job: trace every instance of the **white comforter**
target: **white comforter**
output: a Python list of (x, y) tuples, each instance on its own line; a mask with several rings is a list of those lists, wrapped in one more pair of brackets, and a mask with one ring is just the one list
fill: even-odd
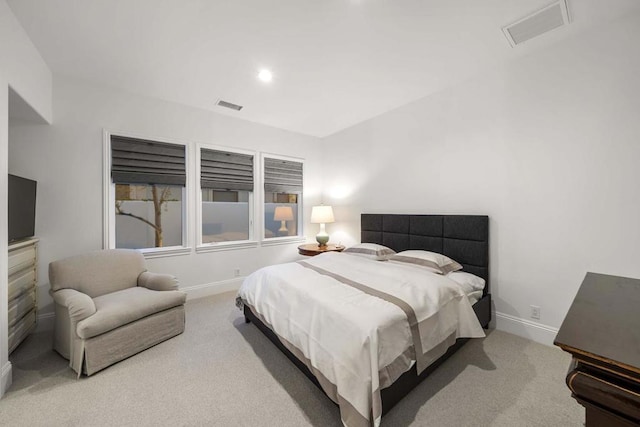
[(340, 405), (342, 421), (346, 426), (379, 425), (381, 416), (380, 389), (388, 386), (415, 362), (419, 372), (440, 356), (460, 337), (484, 337), (484, 333), (464, 292), (454, 281), (415, 266), (390, 262), (381, 262), (341, 253), (326, 253), (307, 260), (263, 268), (247, 277), (239, 291), (239, 299), (246, 304), (274, 331), (290, 350), (305, 362), (319, 379), (326, 393)]

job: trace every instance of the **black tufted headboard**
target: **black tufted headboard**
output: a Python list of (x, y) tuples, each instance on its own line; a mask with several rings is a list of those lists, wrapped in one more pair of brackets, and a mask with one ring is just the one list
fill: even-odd
[(463, 266), (463, 270), (476, 275), (485, 279), (487, 284), (484, 290), (484, 296), (489, 292), (489, 223), (488, 216), (472, 215), (421, 215), (399, 214), (361, 214), (361, 242), (366, 243), (377, 243), (391, 248), (398, 252), (405, 250), (415, 249), (426, 250), (443, 254), (455, 260)]

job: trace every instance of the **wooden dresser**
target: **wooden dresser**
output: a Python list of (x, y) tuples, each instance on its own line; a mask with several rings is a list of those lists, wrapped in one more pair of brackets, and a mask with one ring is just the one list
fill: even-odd
[(13, 351), (36, 326), (37, 311), (37, 239), (29, 239), (8, 245), (8, 340), (9, 354)]
[(640, 424), (640, 280), (592, 273), (587, 274), (579, 290), (556, 337), (555, 344), (571, 354), (573, 358), (566, 378), (566, 382), (574, 397), (586, 410), (586, 426), (636, 426)]

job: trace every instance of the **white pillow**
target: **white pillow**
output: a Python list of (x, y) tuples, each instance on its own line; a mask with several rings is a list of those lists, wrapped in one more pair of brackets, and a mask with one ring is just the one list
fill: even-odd
[(481, 278), (470, 273), (465, 272), (461, 271), (450, 272), (447, 276), (459, 284), (466, 294), (469, 294), (475, 291), (482, 291), (485, 286), (485, 280)]
[(438, 253), (420, 250), (410, 250), (400, 252), (388, 259), (391, 261), (402, 262), (425, 267), (439, 274), (447, 274), (453, 271), (461, 270), (463, 268), (460, 264), (446, 256)]
[(387, 259), (395, 254), (395, 251), (385, 246), (377, 244), (371, 243), (362, 243), (349, 247), (342, 252), (354, 255), (361, 256), (381, 261), (387, 260)]

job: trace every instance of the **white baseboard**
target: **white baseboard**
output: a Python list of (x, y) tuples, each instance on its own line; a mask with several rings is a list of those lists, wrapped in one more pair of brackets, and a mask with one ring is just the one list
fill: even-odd
[(239, 289), (245, 277), (238, 277), (236, 278), (210, 283), (180, 288), (180, 290), (187, 292), (187, 300), (190, 300), (205, 297), (222, 293), (237, 290)]
[(514, 334), (534, 341), (545, 345), (552, 346), (558, 331), (558, 328), (551, 327), (546, 325), (506, 314), (498, 312), (495, 312), (496, 329)]
[(12, 383), (12, 366), (10, 361), (7, 361), (5, 365), (1, 368), (0, 389), (0, 399), (4, 395), (11, 385)]

